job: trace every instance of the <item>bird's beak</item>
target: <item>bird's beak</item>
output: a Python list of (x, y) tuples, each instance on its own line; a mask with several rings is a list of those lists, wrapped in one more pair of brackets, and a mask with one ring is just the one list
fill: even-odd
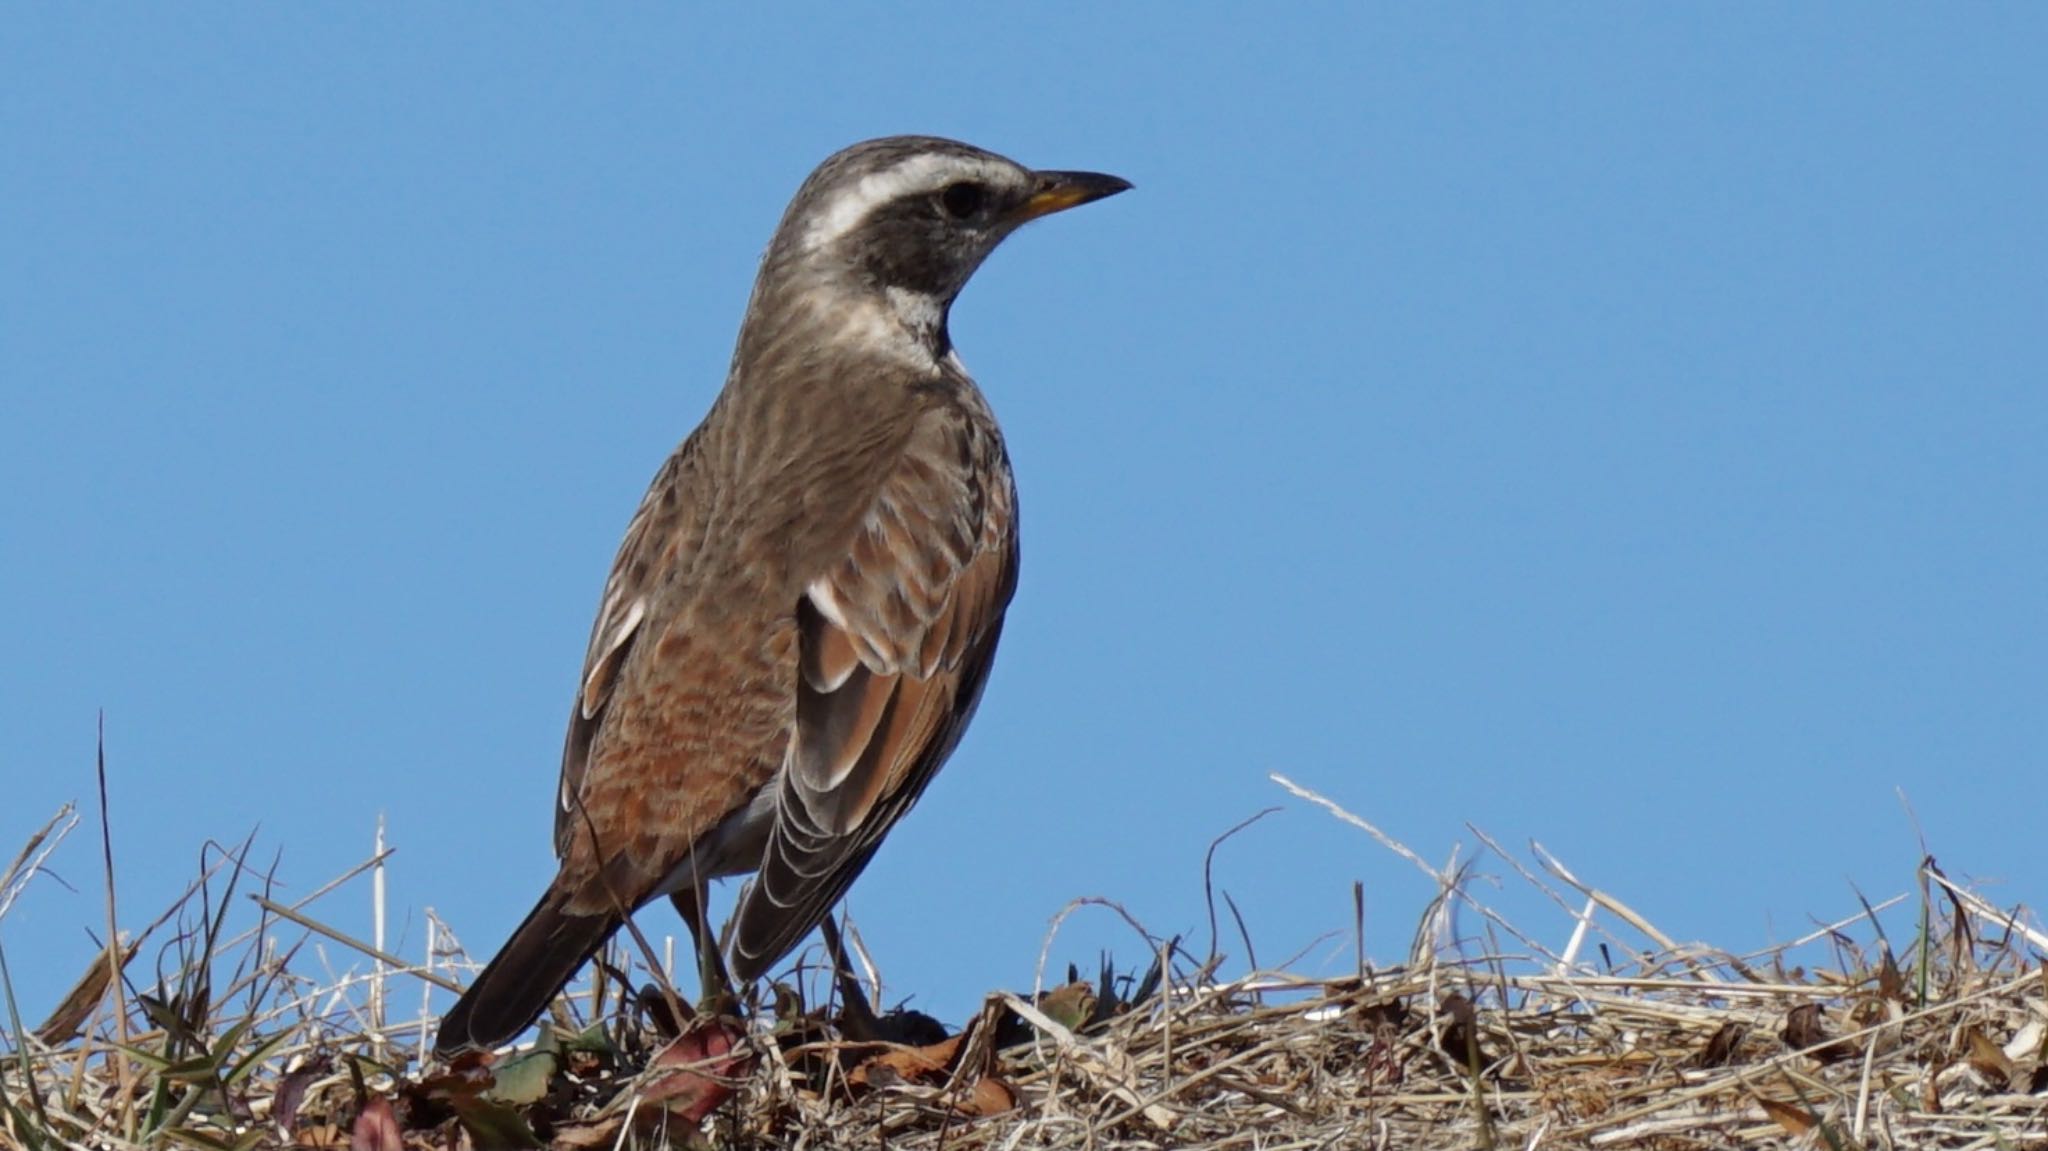
[(1038, 189), (1017, 209), (1017, 222), (1022, 223), (1123, 192), (1132, 188), (1131, 182), (1115, 176), (1092, 172), (1047, 171), (1037, 173)]

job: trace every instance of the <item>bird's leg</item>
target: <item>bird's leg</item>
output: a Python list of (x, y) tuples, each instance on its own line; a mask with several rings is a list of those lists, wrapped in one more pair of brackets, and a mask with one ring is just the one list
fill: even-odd
[(729, 1013), (737, 1006), (738, 998), (720, 952), (716, 934), (705, 921), (704, 911), (708, 897), (700, 885), (671, 893), (671, 902), (691, 932), (696, 953), (700, 978), (700, 1012), (712, 1015)]

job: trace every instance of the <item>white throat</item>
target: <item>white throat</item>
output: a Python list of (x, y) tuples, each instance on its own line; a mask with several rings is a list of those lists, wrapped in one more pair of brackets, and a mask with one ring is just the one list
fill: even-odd
[(834, 338), (848, 345), (889, 358), (923, 373), (937, 375), (941, 370), (941, 359), (937, 350), (945, 320), (945, 307), (936, 297), (892, 286), (879, 295), (863, 292), (850, 301), (842, 301), (835, 311), (840, 322)]

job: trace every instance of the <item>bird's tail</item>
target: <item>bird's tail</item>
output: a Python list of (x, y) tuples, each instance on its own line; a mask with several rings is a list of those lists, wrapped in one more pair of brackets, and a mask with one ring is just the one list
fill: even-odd
[(532, 1024), (553, 998), (620, 925), (615, 914), (577, 915), (561, 910), (562, 896), (550, 889), (441, 1022), (435, 1045), (435, 1055), (445, 1059), (469, 1049), (490, 1049), (509, 1042)]

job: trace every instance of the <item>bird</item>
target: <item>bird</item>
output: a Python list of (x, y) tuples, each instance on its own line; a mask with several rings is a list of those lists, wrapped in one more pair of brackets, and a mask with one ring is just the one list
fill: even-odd
[[(823, 921), (954, 750), (980, 702), (1018, 576), (1017, 492), (1005, 443), (991, 408), (954, 349), (947, 326), (953, 302), (987, 256), (1021, 224), (1130, 189), (1129, 181), (1099, 172), (1036, 170), (967, 143), (930, 136), (892, 136), (860, 142), (825, 159), (798, 188), (763, 254), (723, 387), (704, 417), (661, 466), (629, 523), (602, 593), (568, 722), (553, 829), (558, 871), (531, 911), (440, 1023), (435, 1050), (444, 1059), (513, 1042), (634, 911), (667, 895), (706, 952), (743, 984), (762, 977)], [(707, 881), (746, 875), (721, 957), (703, 922)]]

